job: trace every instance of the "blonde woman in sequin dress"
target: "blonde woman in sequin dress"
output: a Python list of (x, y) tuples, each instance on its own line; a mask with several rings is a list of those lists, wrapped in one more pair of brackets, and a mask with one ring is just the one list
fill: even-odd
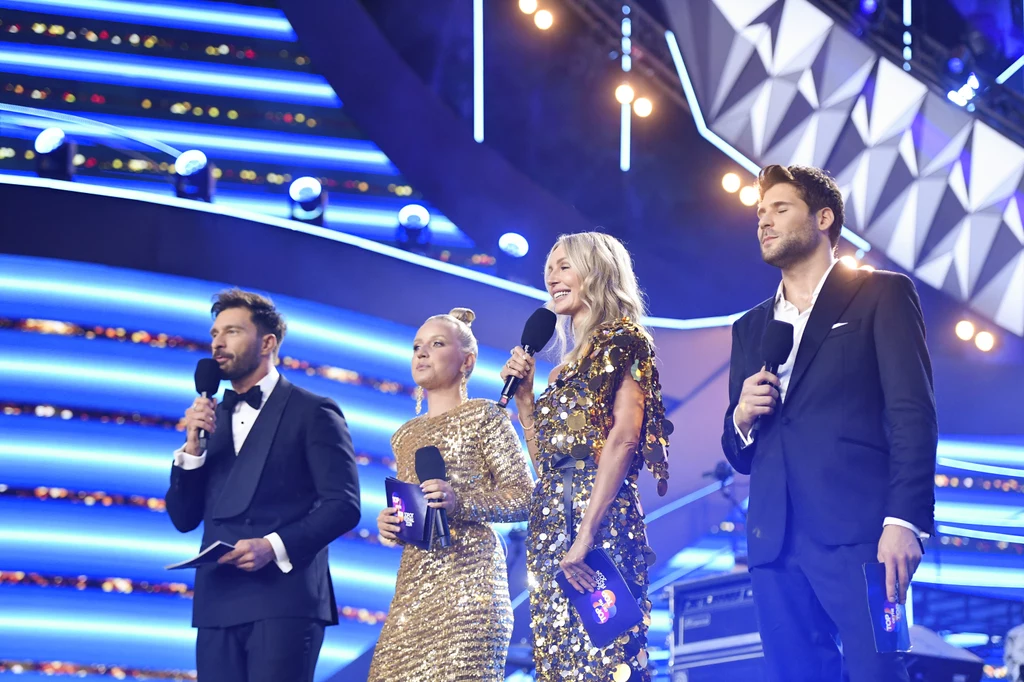
[[(550, 377), (550, 385), (535, 402), (533, 390), (534, 361), (517, 347), (500, 375), (522, 378), (515, 399), (533, 462), (539, 478), (531, 499), (527, 553), (528, 568), (535, 585), (531, 593), (531, 623), (537, 680), (544, 682), (649, 681), (646, 632), (650, 621), (648, 562), (654, 559), (647, 540), (636, 480), (645, 461), (657, 478), (659, 495), (667, 488), (666, 438), (672, 427), (665, 419), (651, 337), (640, 323), (644, 308), (629, 254), (618, 240), (598, 232), (561, 236), (549, 255), (544, 276), (553, 309), (560, 317), (559, 335), (568, 351)], [(578, 590), (593, 591), (596, 585), (593, 571), (583, 562), (588, 551), (603, 547), (624, 576), (644, 614), (644, 622), (605, 648), (593, 647), (578, 616), (554, 580), (560, 570)]]
[[(470, 328), (475, 315), (467, 309), (455, 309), (448, 315), (432, 316), (419, 330), (413, 345), (412, 376), (426, 396), (427, 413), (404, 424), (391, 439), (399, 480), (416, 482), (415, 451), (429, 444), (438, 447), (446, 463), (448, 481), (435, 480), (420, 482), (432, 506), (447, 509), (452, 543), (447, 549), (436, 546), (429, 552), (413, 546), (404, 546), (396, 583), (396, 591), (371, 664), (369, 682), (502, 682), (513, 622), (504, 552), (491, 523), (524, 521), (527, 517), (530, 493), (533, 485), (525, 456), (509, 416), (492, 401), (466, 398), (466, 384), (477, 358), (477, 343)], [(382, 543), (395, 546), (398, 527), (394, 508), (384, 508), (377, 520)]]

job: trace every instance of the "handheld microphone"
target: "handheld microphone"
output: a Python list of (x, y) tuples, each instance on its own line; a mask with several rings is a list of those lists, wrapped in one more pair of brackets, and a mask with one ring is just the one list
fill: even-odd
[[(222, 376), (221, 368), (214, 358), (203, 358), (198, 361), (194, 375), (195, 386), (198, 393), (205, 398), (209, 398), (218, 392)], [(200, 454), (206, 450), (208, 435), (204, 429), (199, 430)]]
[[(535, 310), (526, 323), (523, 330), (520, 344), (527, 353), (532, 356), (546, 345), (550, 340), (554, 333), (557, 320), (557, 316), (551, 311), (543, 307)], [(499, 407), (505, 408), (514, 396), (520, 382), (520, 378), (511, 375), (507, 377), (499, 399), (497, 403)]]
[[(792, 350), (794, 343), (794, 329), (792, 324), (772, 319), (768, 324), (762, 339), (762, 354), (766, 371), (777, 376), (778, 370), (787, 360)], [(752, 432), (759, 431), (761, 421), (759, 417), (752, 427)]]
[[(425, 446), (417, 450), (415, 454), (415, 467), (417, 475), (421, 483), (433, 479), (447, 480), (446, 467), (444, 460), (437, 446)], [(432, 547), (434, 539), (438, 540), (442, 548), (450, 546), (450, 532), (445, 508), (429, 507), (428, 522), (429, 534), (428, 547)]]

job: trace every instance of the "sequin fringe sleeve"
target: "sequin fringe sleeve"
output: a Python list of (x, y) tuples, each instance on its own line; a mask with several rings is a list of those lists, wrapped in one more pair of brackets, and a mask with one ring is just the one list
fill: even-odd
[(533, 484), (523, 449), (507, 412), (488, 401), (476, 423), (470, 425), (489, 469), (490, 477), (479, 480), (455, 490), (457, 498), (453, 518), (485, 523), (506, 523), (527, 521), (529, 511), (529, 505)]
[(605, 351), (606, 364), (614, 367), (614, 379), (611, 395), (615, 394), (627, 374), (638, 383), (644, 395), (644, 417), (640, 435), (640, 449), (647, 467), (657, 479), (658, 495), (666, 495), (669, 475), (667, 457), (669, 444), (668, 437), (673, 429), (672, 423), (665, 418), (665, 411), (661, 393), (661, 386), (652, 345), (648, 339), (636, 325), (628, 320), (623, 319), (616, 326), (611, 343)]

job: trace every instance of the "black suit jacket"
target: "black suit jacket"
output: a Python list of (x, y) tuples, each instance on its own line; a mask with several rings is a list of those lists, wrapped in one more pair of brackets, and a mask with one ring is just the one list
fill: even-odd
[(729, 388), (730, 396), (722, 442), (727, 459), (738, 472), (751, 475), (747, 527), (749, 560), (752, 566), (773, 561), (781, 550), (786, 528), (788, 494), (795, 519), (818, 543), (833, 545), (878, 542), (885, 517), (895, 517), (912, 523), (923, 532), (933, 532), (937, 424), (931, 370), (920, 303), (912, 281), (904, 275), (881, 271), (870, 273), (837, 265), (826, 279), (807, 322), (783, 404), (762, 423), (753, 444), (744, 449), (734, 427), (733, 416), (744, 380), (762, 369), (761, 339), (774, 313), (774, 297), (749, 311), (734, 324)]
[(217, 429), (209, 438), (206, 463), (194, 471), (172, 466), (170, 487), (166, 496), (166, 508), (177, 530), (187, 532), (204, 523), (203, 548), (219, 540), (233, 544), (240, 539), (261, 538), (272, 532), (279, 533), (294, 569), (284, 574), (273, 561), (259, 571), (246, 572), (232, 566), (202, 566), (196, 572), (193, 617), (194, 627), (224, 627), (271, 618), (302, 617), (337, 624), (337, 612), (328, 563), (327, 544), (357, 526), (360, 516), (360, 494), (353, 446), (342, 413), (334, 402), (296, 387), (282, 376), (261, 410), (237, 457), (234, 451), (231, 429), (231, 414), (220, 405), (217, 409)]

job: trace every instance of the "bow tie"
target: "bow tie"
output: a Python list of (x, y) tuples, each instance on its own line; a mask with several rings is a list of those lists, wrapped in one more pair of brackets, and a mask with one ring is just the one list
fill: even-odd
[(239, 401), (243, 401), (247, 403), (254, 409), (259, 410), (262, 404), (262, 390), (257, 384), (244, 393), (240, 394), (230, 389), (225, 391), (224, 397), (222, 403), (229, 412), (233, 412)]

